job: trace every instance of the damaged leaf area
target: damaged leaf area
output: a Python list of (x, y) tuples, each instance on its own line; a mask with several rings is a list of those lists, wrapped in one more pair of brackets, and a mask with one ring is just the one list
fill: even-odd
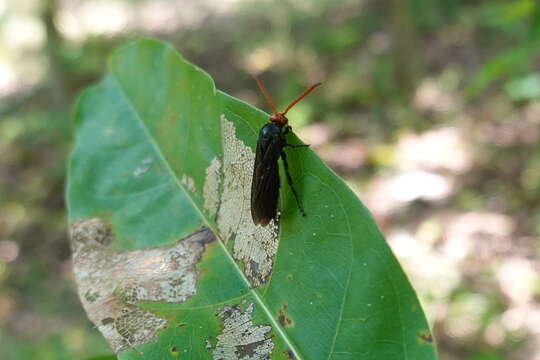
[(273, 327), (266, 325), (254, 325), (252, 320), (253, 304), (249, 304), (244, 312), (239, 305), (231, 306), (226, 306), (220, 309), (218, 316), (222, 320), (223, 326), (222, 332), (217, 337), (217, 344), (215, 348), (212, 348), (213, 360), (257, 360), (270, 359), (270, 355), (275, 347), (272, 339), (268, 336)]
[(210, 166), (206, 169), (205, 174), (206, 174), (205, 178), (203, 195), (204, 197), (204, 208), (212, 218), (216, 218), (215, 217), (218, 211), (220, 202), (220, 198), (221, 168), (221, 164), (218, 158), (214, 157), (211, 162)]
[(70, 232), (72, 245), (74, 272), (81, 300), (90, 319), (104, 335), (116, 353), (148, 342), (153, 339), (157, 331), (166, 327), (168, 321), (135, 306), (139, 301), (159, 301), (169, 303), (181, 303), (196, 293), (197, 272), (195, 267), (204, 249), (204, 244), (214, 240), (214, 236), (208, 229), (204, 229), (178, 242), (169, 248), (160, 248), (129, 251), (112, 250), (109, 246), (114, 240), (110, 227), (97, 217), (74, 223)]
[[(204, 185), (204, 209), (213, 217), (217, 217), (218, 233), (225, 243), (233, 240), (233, 258), (243, 264), (245, 276), (253, 287), (257, 287), (266, 282), (272, 270), (273, 260), (278, 248), (278, 224), (273, 219), (267, 227), (255, 225), (252, 220), (250, 210), (250, 194), (255, 153), (237, 137), (234, 124), (221, 114), (220, 121), (222, 136), (223, 158), (223, 167), (217, 158), (213, 159), (205, 172), (206, 174)], [(182, 183), (186, 182), (185, 178), (182, 178)]]
[[(436, 346), (417, 297), (368, 211), (349, 188), (309, 149), (285, 149), (294, 183), (307, 215), (301, 217), (282, 171), (279, 199), (280, 218), (265, 227), (254, 225), (250, 212), (250, 193), (257, 138), (260, 128), (268, 121), (268, 115), (216, 89), (211, 76), (182, 58), (171, 46), (148, 38), (125, 44), (112, 55), (105, 79), (81, 93), (74, 113), (75, 141), (69, 164), (66, 191), (75, 278), (81, 301), (89, 317), (121, 360), (214, 359), (237, 359), (246, 360), (278, 359), (342, 360), (349, 359), (436, 360)], [(291, 131), (286, 137), (290, 143), (300, 142)]]
[(234, 240), (233, 255), (235, 259), (243, 263), (245, 268), (244, 273), (254, 288), (266, 281), (272, 270), (273, 258), (277, 251), (278, 243), (278, 227), (274, 220), (266, 227), (255, 225), (252, 220), (250, 210), (251, 181), (255, 156), (254, 152), (240, 140), (237, 137), (234, 124), (222, 114), (220, 118), (223, 140), (223, 187), (217, 224), (222, 239), (226, 242)]

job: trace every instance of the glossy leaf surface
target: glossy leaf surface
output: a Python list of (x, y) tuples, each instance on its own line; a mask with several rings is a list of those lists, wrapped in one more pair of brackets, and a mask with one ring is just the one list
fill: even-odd
[[(267, 120), (268, 115), (215, 89), (213, 81), (207, 74), (187, 62), (171, 46), (144, 38), (120, 48), (111, 58), (108, 75), (97, 85), (86, 90), (81, 96), (75, 112), (76, 140), (70, 161), (67, 197), (75, 252), (75, 269), (80, 295), (89, 315), (111, 343), (110, 336), (117, 336), (116, 349), (121, 359), (286, 359), (435, 359), (436, 351), (424, 315), (414, 292), (367, 210), (347, 186), (310, 149), (287, 149), (292, 175), (308, 215), (301, 218), (282, 172), (281, 222), (264, 228), (254, 226), (249, 215), (249, 195), (255, 146), (259, 129)], [(196, 277), (182, 280), (195, 285), (192, 291), (168, 277), (170, 288), (182, 292), (177, 296), (152, 287), (152, 278), (158, 271), (146, 263), (160, 262), (160, 255), (183, 244), (192, 244), (201, 254), (186, 263)], [(87, 223), (87, 234), (102, 234), (109, 242), (77, 250), (77, 224), (88, 219), (100, 219), (102, 225), (93, 228)], [(89, 270), (98, 263), (97, 274), (113, 282), (114, 291), (105, 296), (87, 283)], [(205, 229), (216, 237), (197, 242), (188, 237)], [(102, 253), (108, 261), (76, 265), (89, 259), (102, 259)], [(130, 273), (122, 275), (121, 264), (130, 264)], [(291, 134), (290, 143), (300, 142)]]

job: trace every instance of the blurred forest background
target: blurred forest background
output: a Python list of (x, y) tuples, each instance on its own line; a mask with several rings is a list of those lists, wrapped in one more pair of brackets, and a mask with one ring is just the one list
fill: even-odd
[(111, 353), (98, 331), (92, 327), (78, 301), (72, 276), (63, 197), (66, 161), (72, 141), (70, 114), (79, 91), (104, 75), (108, 55), (116, 46), (141, 35), (150, 36), (171, 42), (186, 58), (212, 74), (219, 89), (268, 110), (249, 73), (259, 73), (280, 109), (312, 82), (321, 81), (325, 84), (291, 111), (289, 118), (297, 134), (314, 148), (350, 185), (374, 215), (419, 294), (433, 328), (442, 359), (489, 360), (509, 359), (540, 360), (540, 280), (539, 276), (540, 194), (540, 3), (536, 0), (293, 0), (271, 1), (225, 0), (0, 0), (0, 359), (82, 359)]

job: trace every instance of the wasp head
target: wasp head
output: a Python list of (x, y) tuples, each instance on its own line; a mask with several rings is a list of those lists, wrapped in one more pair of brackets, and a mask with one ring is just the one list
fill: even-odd
[(288, 120), (283, 113), (275, 113), (270, 116), (269, 121), (272, 122), (279, 124), (281, 126), (285, 126), (288, 124)]

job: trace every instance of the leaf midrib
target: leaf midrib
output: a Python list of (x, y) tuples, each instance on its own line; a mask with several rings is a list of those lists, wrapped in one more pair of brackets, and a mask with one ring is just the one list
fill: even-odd
[(111, 74), (110, 78), (114, 83), (119, 91), (122, 98), (125, 102), (136, 119), (138, 124), (144, 132), (155, 151), (158, 157), (164, 164), (169, 174), (174, 180), (177, 186), (181, 188), (195, 210), (200, 216), (204, 222), (212, 231), (216, 236), (222, 250), (226, 255), (227, 258), (240, 275), (253, 297), (258, 303), (265, 313), (272, 325), (295, 356), (299, 360), (303, 359), (294, 345), (287, 335), (273, 316), (267, 305), (252, 286), (249, 281), (229, 252), (221, 238), (219, 233), (198, 207), (189, 193), (179, 181), (174, 172), (160, 150), (159, 146), (143, 121), (132, 102), (119, 81)]

